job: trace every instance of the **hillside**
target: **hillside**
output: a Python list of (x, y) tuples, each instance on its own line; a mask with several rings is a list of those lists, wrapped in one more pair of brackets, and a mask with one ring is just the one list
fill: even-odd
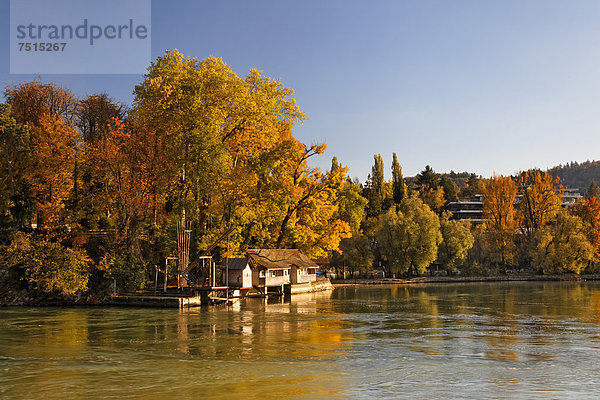
[(586, 161), (582, 163), (572, 162), (554, 167), (549, 169), (548, 172), (554, 176), (559, 177), (563, 185), (570, 188), (579, 188), (584, 194), (593, 179), (596, 183), (600, 183), (600, 161)]

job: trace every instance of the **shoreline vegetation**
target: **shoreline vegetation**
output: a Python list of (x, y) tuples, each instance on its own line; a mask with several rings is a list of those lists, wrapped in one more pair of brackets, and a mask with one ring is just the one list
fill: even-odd
[[(537, 282), (577, 282), (600, 281), (600, 274), (527, 275), (516, 274), (512, 275), (478, 276), (459, 277), (455, 276), (426, 276), (403, 279), (399, 278), (362, 278), (332, 279), (331, 283), (334, 289), (337, 288), (363, 286), (392, 286), (396, 285), (403, 286), (437, 284), (450, 285), (476, 283)], [(105, 307), (120, 306), (120, 304), (114, 302), (108, 292), (103, 295), (69, 296), (54, 294), (49, 294), (34, 296), (29, 292), (25, 290), (18, 292), (9, 290), (0, 297), (0, 307), (47, 306)]]
[[(335, 156), (325, 171), (310, 164), (325, 152), (326, 143), (304, 144), (293, 135), (294, 127), (308, 119), (292, 96), (293, 90), (253, 69), (241, 77), (218, 57), (196, 60), (174, 50), (157, 57), (135, 89), (132, 105), (122, 104), (103, 92), (78, 99), (68, 88), (36, 80), (4, 88), (6, 103), (0, 105), (0, 304), (103, 304), (112, 294), (137, 291), (151, 288), (160, 268), (167, 272), (184, 271), (205, 256), (216, 262), (245, 255), (248, 249), (299, 249), (318, 263), (327, 276), (394, 276), (393, 283), (582, 279), (600, 273), (600, 189), (591, 178), (594, 162), (581, 164), (590, 180), (586, 196), (566, 205), (562, 200), (566, 188), (556, 174), (563, 173), (573, 179), (578, 164), (547, 171), (533, 169), (506, 176), (483, 177), (465, 172), (436, 173), (428, 164), (416, 177), (404, 177), (398, 156), (392, 152), (391, 179), (386, 179), (383, 157), (376, 153), (372, 170), (364, 183), (348, 175), (348, 168)], [(463, 220), (449, 211), (449, 204), (472, 202), (479, 197), (480, 216)], [(221, 282), (221, 270), (216, 270), (213, 282)], [(434, 270), (446, 277), (427, 277)], [(208, 271), (197, 271), (203, 283)], [(524, 275), (505, 274), (520, 270)]]
[(500, 282), (533, 282), (556, 281), (576, 281), (580, 282), (589, 281), (600, 281), (600, 274), (564, 275), (520, 275), (516, 274), (514, 275), (480, 276), (460, 277), (417, 277), (409, 279), (391, 278), (367, 279), (336, 279), (331, 281), (334, 287), (354, 286), (385, 285), (408, 285), (431, 284), (451, 284), (487, 282), (491, 283)]

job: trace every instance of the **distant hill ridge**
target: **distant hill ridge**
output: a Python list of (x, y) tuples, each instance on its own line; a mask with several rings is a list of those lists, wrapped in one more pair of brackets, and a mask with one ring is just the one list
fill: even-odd
[(570, 162), (564, 165), (559, 165), (548, 169), (548, 172), (554, 176), (560, 178), (562, 185), (569, 188), (579, 188), (582, 193), (585, 193), (593, 179), (596, 183), (600, 183), (600, 161), (589, 160), (581, 163), (575, 162)]
[[(568, 188), (579, 189), (582, 194), (585, 194), (593, 179), (600, 186), (600, 161), (590, 160), (583, 162), (569, 162), (563, 165), (562, 164), (548, 169), (547, 172), (556, 177), (560, 178), (561, 184)], [(465, 188), (468, 178), (478, 177), (481, 178), (479, 175), (468, 172), (456, 172), (452, 171), (449, 173), (442, 173), (440, 174), (449, 176), (459, 189)], [(416, 180), (416, 177), (405, 177), (406, 184), (414, 184)]]

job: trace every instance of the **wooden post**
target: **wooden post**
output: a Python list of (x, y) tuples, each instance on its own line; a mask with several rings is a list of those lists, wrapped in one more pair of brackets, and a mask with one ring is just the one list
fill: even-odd
[(157, 291), (158, 272), (158, 267), (159, 266), (155, 265), (155, 282), (154, 291), (154, 295), (156, 295)]
[[(227, 235), (227, 250), (226, 267), (226, 271), (225, 286), (228, 287), (229, 287), (229, 267), (228, 269), (229, 261), (229, 232)], [(243, 271), (242, 274), (243, 276)]]
[(164, 280), (164, 287), (163, 291), (166, 293), (167, 292), (167, 288), (168, 270), (168, 259), (165, 259), (165, 263)]
[(216, 286), (216, 263), (211, 260), (208, 261), (212, 264), (212, 265), (213, 284), (212, 285), (213, 287)]

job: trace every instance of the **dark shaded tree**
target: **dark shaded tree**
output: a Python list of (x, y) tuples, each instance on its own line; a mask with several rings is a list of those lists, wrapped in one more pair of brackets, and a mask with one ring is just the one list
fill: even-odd
[(394, 151), (393, 155), (392, 168), (392, 177), (393, 195), (393, 199), (395, 204), (400, 204), (401, 200), (406, 197), (406, 186), (403, 177), (402, 173), (402, 169), (398, 161), (396, 153)]

